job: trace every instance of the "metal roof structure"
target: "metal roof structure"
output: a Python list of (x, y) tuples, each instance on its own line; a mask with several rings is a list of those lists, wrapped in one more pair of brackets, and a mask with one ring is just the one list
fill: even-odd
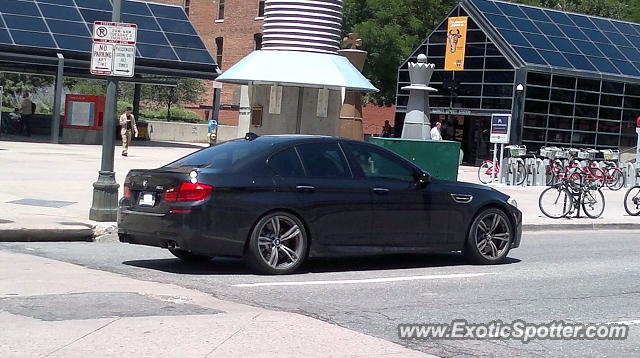
[(590, 73), (599, 77), (635, 77), (640, 81), (640, 24), (532, 6), (492, 0), (462, 0), (461, 5), (476, 21), (481, 28), (493, 39), (497, 47), (518, 67), (546, 70), (552, 69), (574, 74), (584, 75)]
[[(0, 71), (51, 74), (55, 73), (59, 53), (65, 57), (65, 74), (88, 76), (91, 51), (93, 22), (98, 20), (111, 21), (112, 0), (0, 0)], [(136, 64), (136, 73), (207, 79), (214, 79), (219, 73), (218, 67), (181, 6), (126, 0), (123, 3), (121, 22), (134, 23), (138, 25)]]

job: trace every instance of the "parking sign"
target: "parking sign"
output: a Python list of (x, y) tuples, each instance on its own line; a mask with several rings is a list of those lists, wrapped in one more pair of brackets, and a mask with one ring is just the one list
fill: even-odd
[(95, 21), (93, 28), (93, 40), (91, 64), (90, 72), (95, 75), (130, 77), (134, 77), (136, 51), (137, 31), (137, 24), (100, 21)]

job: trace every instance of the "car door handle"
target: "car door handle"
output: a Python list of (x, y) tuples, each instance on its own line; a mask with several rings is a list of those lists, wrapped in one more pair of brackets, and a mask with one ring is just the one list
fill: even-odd
[(314, 191), (315, 189), (315, 187), (314, 186), (306, 185), (299, 185), (295, 187), (297, 188), (296, 189), (300, 191)]
[(371, 191), (377, 194), (382, 194), (390, 192), (388, 188), (380, 187), (375, 187), (371, 189)]

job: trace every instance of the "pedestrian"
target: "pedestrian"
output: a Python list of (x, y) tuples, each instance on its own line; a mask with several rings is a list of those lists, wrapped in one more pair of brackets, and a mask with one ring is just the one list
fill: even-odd
[(390, 124), (389, 120), (385, 120), (384, 125), (382, 132), (382, 137), (391, 137), (392, 132), (392, 128)]
[(431, 130), (431, 139), (434, 140), (442, 140), (441, 130), (442, 124), (440, 120), (438, 120), (435, 125)]
[(122, 152), (122, 156), (128, 156), (128, 148), (131, 142), (132, 138), (138, 136), (138, 130), (135, 121), (135, 119), (132, 113), (133, 107), (127, 107), (125, 112), (120, 116), (119, 121), (121, 128), (122, 145), (123, 149)]
[(20, 110), (22, 125), (22, 130), (25, 136), (31, 136), (31, 118), (33, 114), (34, 110), (34, 105), (31, 100), (29, 96), (30, 96), (29, 92), (23, 92), (23, 100), (21, 105)]

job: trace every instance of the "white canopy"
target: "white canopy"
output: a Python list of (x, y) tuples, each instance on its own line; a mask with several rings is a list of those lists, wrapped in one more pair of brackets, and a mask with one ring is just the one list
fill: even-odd
[(349, 61), (346, 57), (338, 55), (295, 51), (259, 50), (253, 52), (217, 77), (216, 81), (225, 83), (246, 84), (250, 82), (259, 83), (267, 83), (307, 87), (322, 87), (345, 88), (349, 90), (367, 92), (374, 92), (378, 91)]

